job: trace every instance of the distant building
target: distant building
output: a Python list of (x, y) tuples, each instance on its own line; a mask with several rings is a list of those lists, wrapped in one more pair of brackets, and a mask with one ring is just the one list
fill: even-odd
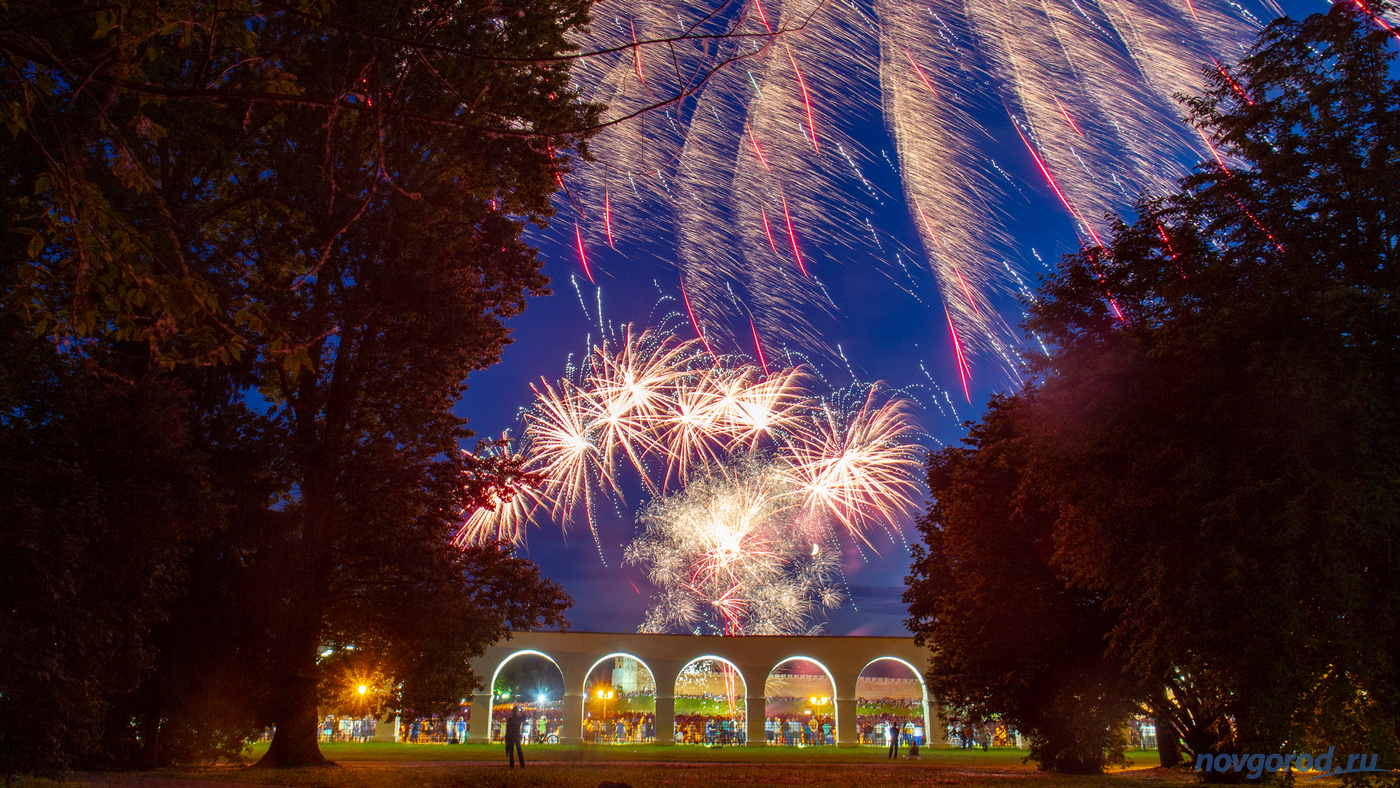
[(626, 656), (616, 656), (614, 660), (612, 679), (613, 686), (623, 693), (654, 692), (655, 684), (649, 672), (642, 668), (637, 660)]

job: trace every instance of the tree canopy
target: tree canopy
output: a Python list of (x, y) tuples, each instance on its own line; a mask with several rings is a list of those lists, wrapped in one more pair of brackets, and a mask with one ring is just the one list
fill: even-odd
[[(169, 452), (193, 451), (215, 502), (199, 518), (175, 518), (170, 541), (152, 547), (148, 561), (177, 560), (178, 567), (148, 580), (159, 587), (128, 599), (129, 620), (108, 622), (145, 649), (151, 669), (102, 687), (114, 723), (91, 735), (93, 746), (49, 749), (52, 764), (68, 755), (152, 763), (238, 747), (249, 730), (276, 725), (268, 765), (321, 763), (315, 737), (316, 712), (350, 649), (388, 676), (376, 702), (411, 715), (441, 712), (473, 685), (465, 659), (514, 629), (562, 625), (569, 598), (530, 563), (492, 545), (460, 551), (449, 543), (461, 513), (521, 479), (511, 463), (463, 453), (467, 424), (452, 412), (469, 373), (495, 363), (510, 334), (504, 323), (547, 287), (523, 226), (548, 221), (553, 194), (596, 121), (597, 110), (570, 90), (567, 34), (585, 23), (589, 2), (264, 2), (93, 5), (81, 2), (5, 5), (0, 40), (0, 160), (5, 161), (0, 233), (17, 250), (6, 258), (4, 302), (21, 326), (7, 341), (30, 335), (105, 391), (138, 391), (143, 384), (168, 392), (147, 425)], [(26, 464), (39, 438), (6, 422), (7, 459)], [(0, 699), (0, 717), (50, 714), (7, 690)], [(50, 717), (67, 730), (87, 724), (70, 714)], [(7, 532), (39, 521), (5, 520)], [(116, 571), (145, 572), (137, 561)]]
[[(933, 459), (934, 476), (955, 469), (922, 527), (931, 546), (910, 581), (925, 581), (962, 561), (991, 561), (1030, 551), (1043, 557), (1061, 588), (1091, 595), (1111, 621), (1096, 646), (1134, 681), (1133, 697), (1159, 715), (1159, 736), (1176, 736), (1189, 752), (1275, 752), (1321, 744), (1391, 754), (1400, 751), (1395, 720), (1400, 719), (1400, 555), (1400, 448), (1394, 403), (1400, 400), (1400, 315), (1396, 305), (1400, 191), (1400, 84), (1391, 75), (1396, 39), (1369, 11), (1340, 3), (1329, 14), (1272, 23), (1237, 67), (1207, 67), (1208, 91), (1185, 102), (1216, 153), (1169, 196), (1139, 201), (1133, 222), (1117, 221), (1111, 243), (1067, 257), (1029, 303), (1026, 327), (1051, 348), (1029, 360), (1034, 379), (1021, 393), (995, 403), (964, 449), (947, 449)], [(1035, 541), (1019, 538), (939, 560), (934, 548), (962, 528), (956, 502), (975, 498), (1032, 502), (1049, 520)], [(935, 644), (934, 678), (971, 692), (988, 686), (984, 676), (958, 677), (938, 655), (962, 647), (958, 629), (944, 618), (954, 596), (914, 585), (911, 624)], [(1002, 498), (970, 468), (1002, 468)], [(995, 508), (969, 523), (1008, 532)], [(1011, 701), (999, 690), (987, 707), (1005, 709)], [(1010, 666), (1013, 673), (1036, 673), (1034, 663)]]
[(1056, 518), (1052, 502), (1026, 482), (1035, 449), (1022, 439), (1031, 404), (1020, 398), (994, 398), (984, 419), (972, 428), (963, 448), (949, 448), (930, 457), (929, 483), (934, 502), (919, 524), (925, 543), (910, 546), (915, 560), (905, 595), (917, 640), (935, 649), (929, 690), (966, 721), (984, 722), (997, 717), (1032, 740), (1031, 755), (1047, 770), (1081, 773), (1100, 773), (1124, 720), (1135, 708), (1133, 687), (1117, 660), (1105, 654), (1102, 641), (1113, 623), (1095, 594), (1070, 587), (1053, 562)]

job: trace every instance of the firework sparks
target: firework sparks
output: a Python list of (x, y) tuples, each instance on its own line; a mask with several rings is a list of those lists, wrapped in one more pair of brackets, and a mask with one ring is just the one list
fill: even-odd
[(834, 587), (837, 566), (833, 552), (811, 549), (810, 525), (800, 520), (801, 496), (788, 478), (781, 462), (746, 459), (718, 473), (694, 476), (683, 491), (653, 501), (640, 517), (648, 530), (628, 546), (625, 561), (646, 568), (650, 580), (662, 591), (642, 631), (684, 631), (708, 624), (726, 634), (800, 634), (811, 630), (817, 609), (839, 605), (843, 597)]
[(913, 509), (917, 486), (913, 479), (921, 466), (909, 438), (912, 427), (905, 402), (899, 400), (877, 401), (878, 390), (872, 387), (859, 407), (852, 413), (825, 406), (815, 425), (794, 447), (793, 475), (808, 512), (828, 513), (854, 534), (859, 535), (868, 524), (880, 522), (895, 522)]
[[(580, 215), (601, 215), (600, 242), (672, 240), (696, 334), (715, 346), (753, 332), (773, 343), (824, 348), (811, 316), (836, 308), (820, 281), (826, 267), (842, 260), (887, 260), (878, 232), (864, 232), (878, 207), (850, 198), (854, 171), (877, 203), (885, 198), (859, 172), (889, 162), (900, 178), (901, 198), (921, 230), (917, 239), (941, 297), (960, 343), (960, 378), (978, 354), (997, 354), (1015, 335), (991, 304), (1011, 241), (1002, 218), (1021, 189), (983, 151), (993, 134), (978, 121), (1001, 106), (1009, 110), (1025, 140), (1022, 166), (1038, 169), (1079, 230), (1092, 240), (1103, 235), (1102, 210), (1123, 207), (1138, 191), (1166, 189), (1204, 151), (1179, 119), (1174, 94), (1200, 92), (1201, 66), (1247, 40), (1259, 21), (1235, 0), (1043, 0), (1029, 5), (1003, 0), (915, 3), (908, 0), (878, 0), (866, 5), (807, 0), (778, 3), (700, 4), (678, 0), (628, 0), (600, 18), (578, 43), (584, 51), (603, 52), (575, 71), (581, 95), (608, 105), (614, 117), (632, 115), (667, 95), (687, 95), (686, 102), (611, 128), (590, 143), (601, 166), (580, 164), (569, 184)], [(866, 148), (854, 122), (877, 105), (894, 144), (893, 159)]]
[(594, 530), (595, 499), (601, 495), (622, 501), (619, 474), (630, 469), (653, 499), (640, 514), (648, 533), (627, 548), (626, 560), (646, 566), (651, 580), (663, 591), (648, 626), (686, 629), (705, 621), (726, 633), (789, 634), (812, 630), (814, 612), (839, 604), (842, 596), (832, 584), (839, 558), (835, 535), (843, 531), (863, 540), (872, 523), (895, 529), (914, 506), (919, 468), (908, 401), (877, 386), (861, 387), (858, 395), (815, 397), (806, 389), (813, 380), (799, 368), (765, 369), (744, 360), (711, 358), (698, 340), (682, 341), (664, 330), (638, 332), (627, 326), (618, 342), (596, 346), (573, 378), (534, 386), (535, 405), (525, 414), (524, 467), (544, 480), (542, 488), (508, 495), (466, 516), (457, 540), (505, 539), (522, 543), (529, 520), (543, 510), (566, 524), (582, 510)]

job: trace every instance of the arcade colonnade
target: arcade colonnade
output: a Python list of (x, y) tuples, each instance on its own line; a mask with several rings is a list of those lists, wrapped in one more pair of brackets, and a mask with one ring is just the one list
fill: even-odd
[[(856, 685), (863, 668), (880, 659), (895, 659), (911, 667), (923, 686), (921, 666), (927, 663), (928, 650), (916, 646), (910, 638), (884, 637), (758, 636), (727, 637), (662, 634), (633, 634), (570, 632), (522, 632), (496, 644), (471, 663), (475, 673), (486, 685), (473, 698), (469, 741), (489, 741), (493, 686), (500, 668), (513, 658), (525, 654), (538, 654), (557, 665), (564, 681), (562, 744), (582, 744), (587, 678), (591, 670), (605, 659), (620, 656), (633, 657), (651, 671), (656, 686), (655, 721), (658, 743), (669, 744), (674, 721), (677, 678), (684, 667), (698, 659), (719, 659), (729, 662), (742, 676), (746, 697), (746, 741), (756, 746), (765, 742), (765, 683), (770, 672), (782, 663), (801, 658), (823, 667), (834, 685), (836, 741), (839, 747), (858, 745)], [(937, 727), (938, 704), (932, 702), (924, 685), (923, 706), (924, 725), (931, 734)], [(928, 736), (931, 746), (947, 746), (943, 736)]]

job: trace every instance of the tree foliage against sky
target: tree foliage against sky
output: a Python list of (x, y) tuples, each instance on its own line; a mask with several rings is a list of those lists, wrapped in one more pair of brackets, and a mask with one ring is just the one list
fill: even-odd
[[(326, 646), (377, 661), (394, 685), (377, 689), (386, 707), (426, 715), (469, 693), (466, 658), (513, 629), (560, 624), (569, 598), (529, 563), (492, 546), (460, 552), (447, 543), (460, 512), (521, 477), (509, 464), (462, 454), (466, 423), (451, 412), (469, 373), (495, 363), (510, 334), (503, 323), (547, 288), (534, 250), (520, 237), (526, 221), (546, 222), (554, 193), (597, 118), (569, 89), (566, 34), (586, 21), (588, 2), (263, 2), (7, 5), (0, 12), (0, 156), (6, 172), (0, 234), (21, 248), (6, 258), (5, 310), (103, 386), (124, 390), (149, 378), (179, 393), (188, 443), (206, 463), (219, 508), (173, 543), (184, 564), (158, 590), (174, 601), (131, 600), (146, 618), (128, 634), (157, 651), (155, 673), (131, 694), (106, 686), (123, 721), (104, 733), (107, 758), (160, 762), (238, 743), (249, 728), (277, 724), (269, 765), (320, 763), (314, 726), (332, 662), (319, 656)], [(18, 455), (28, 438), (11, 432)]]
[(34, 336), (9, 315), (0, 315), (0, 510), (4, 547), (0, 552), (0, 638), (7, 654), (0, 678), (0, 771), (45, 769), (100, 740), (100, 721), (112, 711), (112, 697), (135, 690), (154, 664), (157, 651), (146, 638), (186, 575), (183, 557), (218, 509), (202, 455), (193, 448), (183, 392), (147, 375), (124, 386), (110, 387)]
[[(0, 41), (5, 156), (33, 198), (7, 220), (9, 231), (27, 235), (27, 257), (6, 300), (41, 332), (67, 340), (101, 337), (146, 343), (159, 362), (237, 359), (253, 347), (297, 367), (307, 364), (309, 326), (296, 326), (266, 301), (277, 292), (296, 302), (334, 256), (367, 252), (364, 239), (412, 229), (383, 222), (419, 220), (436, 228), (436, 237), (401, 236), (398, 241), (475, 243), (517, 254), (519, 217), (540, 219), (550, 213), (549, 196), (598, 110), (579, 104), (568, 86), (565, 32), (583, 23), (588, 5), (576, 2), (436, 3), (289, 3), (275, 2), (94, 4), (71, 2), (7, 5)], [(426, 216), (394, 206), (414, 202)], [(500, 309), (514, 303), (507, 292), (497, 299)]]
[(1116, 745), (1121, 726), (1136, 707), (1132, 687), (1121, 662), (1104, 653), (1103, 641), (1113, 622), (1096, 594), (1071, 587), (1053, 562), (1056, 517), (1052, 501), (1025, 481), (1034, 463), (1034, 446), (1023, 438), (1032, 402), (1018, 397), (994, 398), (983, 421), (973, 427), (962, 448), (949, 448), (930, 457), (929, 483), (934, 502), (918, 523), (925, 543), (911, 545), (914, 561), (904, 600), (910, 604), (910, 628), (935, 651), (929, 691), (958, 712), (959, 722), (981, 723), (997, 716), (1031, 739), (1031, 754), (1045, 770), (1098, 774), (1105, 766), (1105, 751)]
[[(1278, 752), (1330, 745), (1394, 757), (1400, 711), (1400, 423), (1400, 316), (1397, 247), (1400, 242), (1400, 85), (1391, 75), (1397, 40), (1357, 6), (1338, 3), (1328, 15), (1272, 23), (1238, 67), (1206, 70), (1210, 89), (1187, 102), (1193, 122), (1212, 140), (1222, 159), (1203, 164), (1176, 195), (1140, 202), (1134, 222), (1118, 222), (1112, 243), (1066, 258), (1030, 304), (1026, 327), (1052, 348), (1030, 360), (1037, 379), (1018, 395), (995, 403), (967, 447), (936, 454), (932, 468), (999, 467), (1009, 506), (1031, 501), (1051, 519), (1036, 542), (1020, 537), (941, 558), (937, 547), (965, 525), (954, 509), (962, 499), (998, 498), (980, 477), (965, 470), (948, 481), (923, 526), (931, 546), (911, 580), (924, 582), (969, 560), (988, 561), (1031, 551), (1043, 557), (1064, 589), (1091, 594), (1112, 620), (1101, 646), (1137, 684), (1134, 697), (1163, 716), (1190, 752)], [(962, 649), (952, 591), (915, 585), (911, 624), (935, 643), (934, 678), (970, 694), (989, 688), (985, 676), (959, 676), (939, 654)], [(989, 513), (980, 522), (1002, 534), (1011, 526)], [(1000, 691), (984, 706), (1005, 711), (1009, 696)]]

